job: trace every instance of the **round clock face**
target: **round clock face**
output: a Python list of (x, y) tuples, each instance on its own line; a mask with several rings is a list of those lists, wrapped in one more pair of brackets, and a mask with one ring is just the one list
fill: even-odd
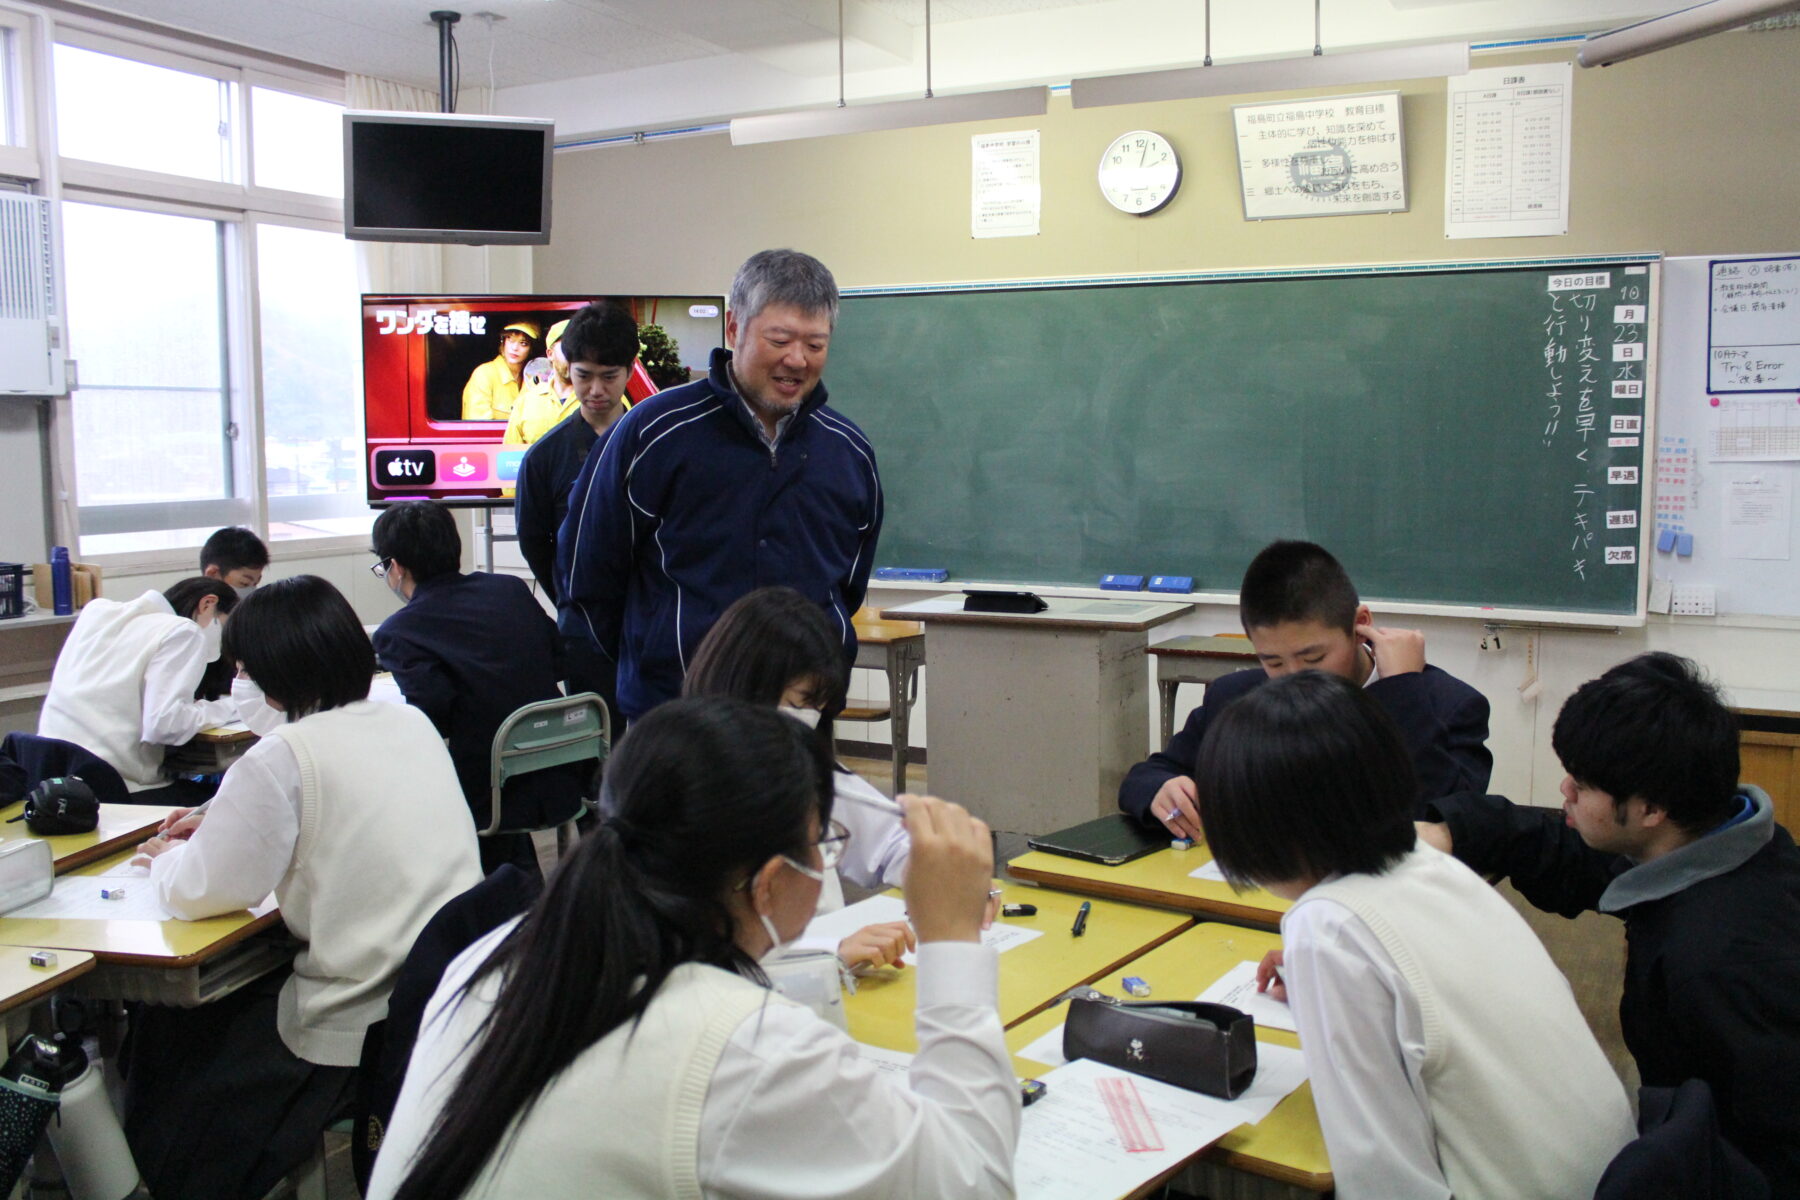
[(1175, 194), (1181, 178), (1181, 167), (1173, 146), (1161, 135), (1151, 131), (1139, 130), (1122, 134), (1111, 143), (1102, 156), (1098, 170), (1099, 185), (1105, 199), (1120, 211), (1143, 216), (1162, 208)]

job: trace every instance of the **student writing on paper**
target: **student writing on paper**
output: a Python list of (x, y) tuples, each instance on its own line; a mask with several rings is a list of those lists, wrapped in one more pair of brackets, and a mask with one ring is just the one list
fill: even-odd
[(198, 1009), (144, 1006), (136, 1012), (126, 1058), (124, 1126), (135, 1159), (154, 1194), (168, 1197), (261, 1196), (316, 1150), (321, 1132), (350, 1092), (368, 1027), (386, 1015), (386, 999), (408, 949), (437, 908), (481, 879), (474, 836), (449, 754), (429, 719), (415, 708), (367, 699), (376, 661), (368, 639), (345, 597), (323, 579), (302, 574), (262, 586), (240, 604), (227, 629), (225, 651), (285, 718), (230, 768), (205, 812), (180, 812), (141, 849), (150, 859), (149, 886), (168, 913), (196, 921), (260, 904), (273, 892), (288, 931), (303, 943), (292, 965)]
[(1518, 913), (1472, 870), (1416, 839), (1410, 814), (1417, 788), (1399, 731), (1373, 698), (1341, 677), (1311, 671), (1273, 681), (1222, 712), (1200, 753), (1196, 777), (1200, 815), (1216, 860), (1237, 889), (1259, 886), (1296, 903), (1282, 919), (1285, 996), (1293, 1011), (1339, 1196), (1346, 1200), (1557, 1200), (1590, 1195), (1610, 1160), (1636, 1134), (1624, 1090), (1586, 1025), (1566, 980)]
[[(834, 745), (833, 720), (846, 701), (846, 673), (839, 636), (821, 610), (790, 587), (759, 588), (730, 606), (701, 642), (684, 683), (683, 694), (728, 696), (758, 704), (773, 705), (814, 729), (816, 739), (829, 755)], [(820, 888), (819, 913), (844, 907), (839, 875), (864, 888), (878, 889), (902, 884), (910, 848), (900, 805), (839, 764), (833, 767), (834, 816), (851, 834), (844, 857)], [(852, 936), (817, 947), (834, 949), (847, 966), (897, 966), (914, 946), (914, 934), (905, 922), (869, 926)]]
[(1277, 541), (1260, 552), (1247, 569), (1240, 590), (1240, 618), (1262, 666), (1228, 674), (1206, 686), (1203, 701), (1164, 750), (1132, 768), (1120, 787), (1119, 808), (1153, 827), (1166, 828), (1174, 837), (1202, 838), (1195, 802), (1194, 769), (1201, 747), (1218, 715), (1244, 695), (1276, 678), (1304, 670), (1328, 671), (1366, 689), (1396, 723), (1412, 761), (1421, 800), (1464, 790), (1484, 790), (1493, 762), (1486, 745), (1489, 707), (1481, 693), (1425, 661), (1424, 635), (1414, 630), (1377, 626), (1340, 563), (1323, 548), (1308, 542)]
[(1623, 1033), (1646, 1087), (1674, 1087), (1691, 1078), (1709, 1083), (1724, 1136), (1764, 1172), (1776, 1197), (1800, 1197), (1800, 853), (1762, 789), (1739, 781), (1739, 735), (1734, 718), (1692, 662), (1664, 653), (1650, 653), (1617, 666), (1575, 691), (1554, 722), (1553, 746), (1566, 771), (1562, 810), (1517, 806), (1498, 796), (1460, 795), (1433, 802), (1429, 816), (1445, 823), (1419, 825), (1422, 836), (1483, 872), (1505, 875), (1533, 905), (1571, 917), (1592, 908), (1625, 921), (1628, 949), (1620, 1013)]
[(997, 1012), (997, 954), (978, 942), (992, 864), (988, 828), (955, 804), (908, 796), (908, 904), (919, 938), (916, 1059), (903, 1076), (864, 1060), (845, 1033), (766, 988), (756, 963), (805, 928), (842, 832), (832, 822), (831, 758), (803, 726), (768, 707), (712, 697), (671, 701), (636, 721), (609, 763), (600, 824), (553, 876), (530, 914), (476, 943), (453, 964), (430, 1004), (370, 1185), (370, 1200), (449, 1200), (454, 1197), (578, 1198), (604, 1196), (1011, 1197), (1021, 1107)]
[(180, 581), (163, 592), (149, 591), (128, 602), (97, 597), (84, 606), (58, 657), (38, 725), (38, 735), (78, 745), (113, 766), (133, 793), (170, 786), (161, 773), (165, 747), (187, 743), (202, 729), (236, 720), (237, 708), (229, 698), (203, 702), (194, 696), (208, 664), (220, 657), (226, 618), (238, 604), (237, 592), (220, 580), (197, 576)]

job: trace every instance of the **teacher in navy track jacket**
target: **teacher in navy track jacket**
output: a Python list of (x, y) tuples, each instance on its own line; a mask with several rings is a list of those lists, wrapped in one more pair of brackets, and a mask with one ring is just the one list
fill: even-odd
[(570, 548), (567, 601), (578, 609), (597, 648), (617, 661), (619, 706), (628, 720), (677, 695), (694, 650), (718, 616), (738, 597), (763, 586), (788, 585), (820, 605), (841, 634), (847, 662), (855, 658), (853, 618), (865, 595), (884, 505), (873, 447), (855, 424), (828, 405), (822, 378), (840, 300), (834, 278), (819, 260), (793, 250), (767, 250), (747, 259), (732, 282), (726, 326), (728, 349), (714, 351), (707, 377), (653, 396), (626, 412), (602, 447), (590, 489), (570, 506), (561, 540)]

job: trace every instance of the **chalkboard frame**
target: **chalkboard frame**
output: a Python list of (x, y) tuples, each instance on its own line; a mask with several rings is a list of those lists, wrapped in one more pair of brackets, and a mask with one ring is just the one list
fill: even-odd
[[(844, 299), (1176, 284), (1194, 284), (1349, 277), (1527, 271), (1644, 268), (1651, 314), (1646, 331), (1641, 478), (1637, 504), (1638, 535), (1630, 609), (1589, 610), (1386, 598), (1372, 591), (1363, 597), (1384, 612), (1476, 619), (1495, 623), (1620, 629), (1645, 624), (1651, 565), (1654, 454), (1657, 399), (1658, 339), (1660, 318), (1660, 253), (1623, 253), (1569, 256), (1329, 265), (1200, 272), (1161, 272), (860, 286), (843, 288)], [(1068, 582), (1047, 581), (1031, 585), (1043, 594), (1118, 598), (1118, 593)], [(1205, 588), (1166, 599), (1235, 604), (1235, 593)], [(958, 576), (948, 586), (1022, 587), (1020, 580)], [(946, 584), (881, 581), (873, 586), (909, 591), (942, 590)]]

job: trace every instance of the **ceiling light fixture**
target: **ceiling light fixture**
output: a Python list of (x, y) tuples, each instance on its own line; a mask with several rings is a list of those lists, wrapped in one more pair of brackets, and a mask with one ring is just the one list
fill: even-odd
[(925, 3), (926, 88), (922, 99), (848, 106), (844, 94), (844, 31), (843, 0), (838, 0), (839, 96), (836, 108), (805, 110), (732, 119), (729, 133), (735, 146), (990, 119), (1009, 119), (1044, 115), (1049, 91), (1041, 86), (937, 97), (932, 90), (932, 34), (930, 0)]
[(1206, 58), (1203, 66), (1072, 80), (1071, 101), (1075, 108), (1238, 95), (1324, 86), (1358, 85), (1392, 80), (1460, 75), (1468, 72), (1469, 54), (1467, 43), (1444, 43), (1325, 55), (1320, 36), (1320, 0), (1315, 0), (1315, 43), (1311, 55), (1212, 66), (1210, 39), (1211, 3), (1206, 1)]
[(1602, 67), (1731, 29), (1757, 20), (1800, 8), (1800, 0), (1712, 0), (1589, 37), (1578, 52), (1578, 60), (1583, 67)]

